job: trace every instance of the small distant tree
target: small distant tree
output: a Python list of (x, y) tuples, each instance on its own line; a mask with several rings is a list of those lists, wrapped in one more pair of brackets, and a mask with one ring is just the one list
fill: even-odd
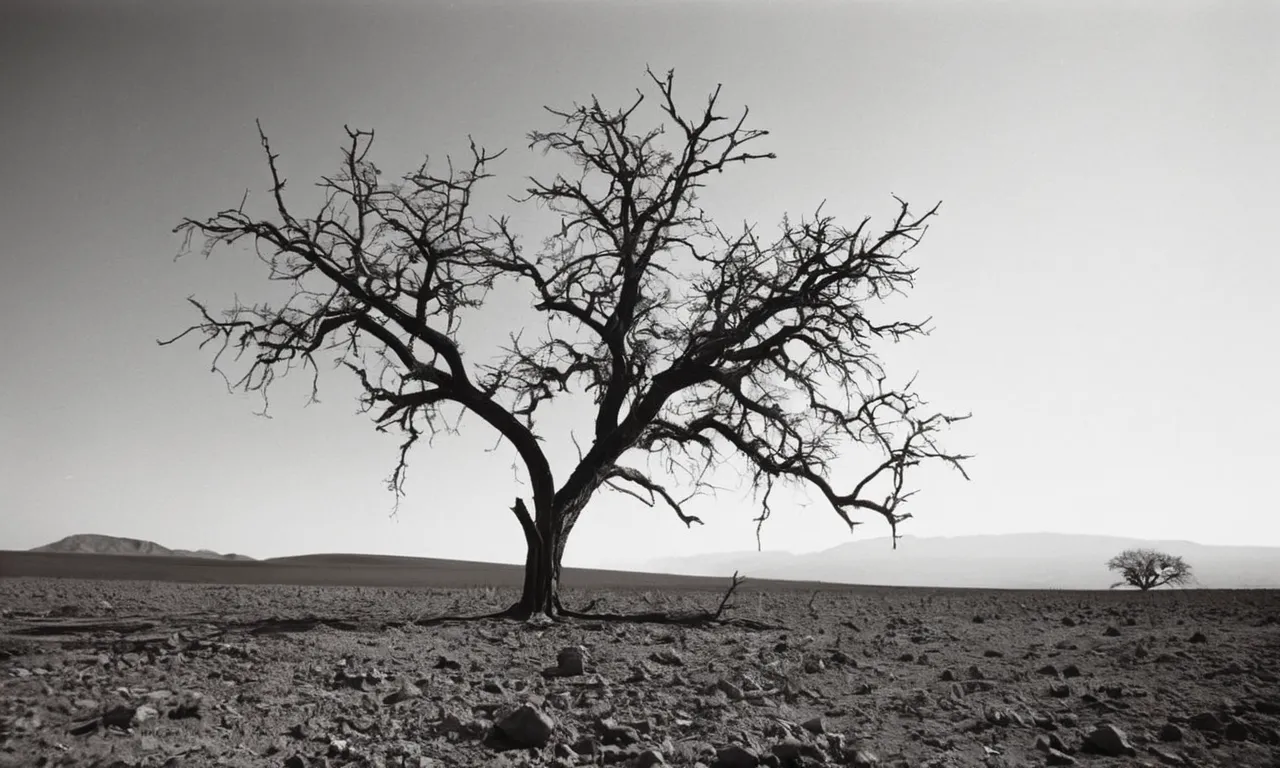
[(1132, 549), (1124, 551), (1110, 560), (1107, 565), (1109, 570), (1121, 573), (1122, 581), (1112, 584), (1111, 588), (1129, 585), (1145, 591), (1165, 585), (1181, 585), (1193, 582), (1192, 569), (1181, 557), (1149, 549)]
[[(228, 347), (248, 364), (227, 383), (264, 395), (275, 379), (301, 366), (318, 376), (322, 358), (346, 368), (362, 388), (362, 404), (378, 428), (403, 437), (389, 485), (400, 498), (410, 449), (425, 435), (458, 429), (455, 414), (483, 420), (514, 448), (527, 472), (529, 491), (511, 507), (528, 543), (523, 594), (506, 614), (517, 617), (566, 613), (559, 601), (561, 558), (572, 530), (598, 490), (615, 490), (670, 507), (682, 524), (700, 523), (662, 475), (633, 462), (651, 455), (666, 460), (658, 467), (692, 492), (711, 489), (708, 473), (729, 457), (738, 458), (760, 496), (757, 526), (770, 516), (770, 493), (779, 482), (811, 487), (852, 528), (857, 514), (877, 514), (896, 535), (915, 468), (933, 462), (963, 470), (965, 455), (941, 447), (938, 436), (959, 417), (930, 410), (908, 382), (895, 386), (881, 368), (875, 346), (927, 333), (926, 320), (875, 318), (872, 308), (911, 287), (916, 269), (905, 260), (938, 208), (914, 214), (903, 201), (885, 230), (872, 234), (865, 218), (848, 229), (820, 209), (807, 221), (783, 217), (777, 239), (764, 239), (750, 225), (732, 233), (715, 225), (696, 202), (700, 188), (734, 166), (775, 156), (753, 148), (768, 132), (745, 127), (746, 109), (736, 119), (717, 114), (718, 87), (699, 112), (683, 113), (673, 99), (673, 77), (650, 74), (662, 125), (635, 127), (644, 95), (618, 110), (606, 109), (597, 101), (549, 112), (561, 125), (528, 135), (531, 148), (564, 156), (577, 171), (543, 180), (531, 178), (523, 201), (560, 215), (560, 226), (530, 254), (503, 218), (476, 218), (472, 194), (498, 156), (472, 145), (469, 165), (437, 174), (422, 165), (400, 179), (387, 180), (369, 159), (373, 133), (349, 129), (339, 172), (318, 182), (325, 201), (308, 215), (288, 201), (277, 155), (259, 127), (271, 181), (266, 217), (238, 207), (181, 222), (176, 231), (203, 241), (204, 255), (223, 246), (251, 246), (273, 279), (293, 290), (283, 305), (239, 304), (218, 313), (192, 298), (198, 321), (165, 345), (193, 332), (215, 348), (213, 370), (222, 372)], [(508, 308), (485, 306), (486, 295), (499, 281), (524, 287), (541, 321), (513, 331), (507, 349), (480, 356), (463, 350), (458, 330), (479, 312), (501, 319)], [(555, 469), (536, 419), (548, 402), (571, 396), (586, 400), (592, 422), (576, 461)], [(834, 465), (852, 447), (871, 455), (853, 474)]]

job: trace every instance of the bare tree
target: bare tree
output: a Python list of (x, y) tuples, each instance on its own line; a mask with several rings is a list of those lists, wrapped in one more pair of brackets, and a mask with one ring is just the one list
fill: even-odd
[[(205, 256), (219, 246), (251, 242), (274, 279), (291, 285), (294, 294), (283, 306), (237, 304), (217, 315), (192, 297), (201, 320), (165, 345), (195, 331), (218, 348), (215, 371), (228, 347), (251, 362), (229, 386), (265, 393), (276, 377), (301, 364), (318, 376), (317, 353), (331, 356), (355, 375), (379, 431), (396, 430), (404, 437), (389, 485), (400, 498), (410, 450), (422, 436), (457, 426), (444, 418), (446, 406), (486, 422), (514, 447), (527, 473), (530, 490), (511, 507), (528, 543), (523, 596), (508, 615), (567, 614), (557, 598), (561, 559), (568, 537), (595, 493), (605, 487), (668, 506), (687, 526), (701, 522), (667, 486), (679, 482), (694, 493), (711, 488), (712, 468), (734, 455), (759, 493), (757, 529), (770, 515), (770, 493), (779, 482), (811, 487), (852, 527), (857, 513), (875, 513), (895, 527), (906, 518), (907, 471), (926, 462), (942, 462), (963, 472), (966, 456), (944, 450), (935, 438), (958, 417), (930, 411), (909, 383), (890, 386), (871, 343), (924, 335), (927, 321), (873, 321), (868, 306), (912, 286), (915, 269), (904, 261), (938, 208), (917, 215), (903, 202), (886, 230), (870, 235), (866, 218), (849, 230), (821, 211), (799, 224), (783, 217), (778, 238), (766, 242), (749, 225), (732, 234), (717, 227), (697, 204), (697, 193), (711, 177), (734, 165), (775, 156), (752, 149), (767, 132), (746, 127), (747, 110), (734, 120), (717, 114), (718, 86), (700, 113), (681, 113), (673, 99), (673, 76), (649, 73), (663, 118), (658, 127), (638, 132), (633, 127), (645, 93), (623, 109), (607, 110), (595, 99), (565, 111), (547, 108), (560, 127), (528, 135), (530, 147), (566, 156), (581, 174), (532, 180), (519, 203), (534, 203), (562, 216), (561, 226), (531, 257), (503, 217), (478, 222), (472, 215), (472, 194), (497, 156), (471, 144), (470, 167), (433, 176), (425, 163), (393, 184), (367, 159), (374, 134), (348, 128), (341, 172), (318, 183), (327, 196), (316, 214), (303, 218), (287, 205), (277, 156), (258, 127), (273, 181), (271, 217), (254, 218), (241, 207), (182, 222), (175, 231), (203, 239)], [(515, 334), (501, 353), (474, 362), (459, 348), (458, 329), (470, 312), (483, 311), (486, 294), (500, 280), (524, 285), (546, 324), (541, 335)], [(595, 413), (589, 443), (566, 474), (555, 473), (537, 432), (537, 409), (550, 400), (589, 395)], [(859, 446), (873, 456), (856, 477), (834, 476), (836, 459)], [(656, 471), (623, 459), (651, 455), (666, 460)]]
[(1132, 549), (1124, 551), (1107, 562), (1108, 569), (1122, 574), (1122, 581), (1112, 584), (1111, 588), (1129, 585), (1145, 591), (1165, 585), (1181, 585), (1193, 582), (1192, 568), (1180, 557), (1149, 549)]

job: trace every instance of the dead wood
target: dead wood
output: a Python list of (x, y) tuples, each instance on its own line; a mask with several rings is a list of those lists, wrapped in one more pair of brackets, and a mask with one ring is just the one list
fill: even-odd
[(559, 606), (561, 615), (569, 618), (631, 623), (648, 623), (687, 626), (730, 626), (760, 630), (773, 629), (785, 629), (786, 627), (741, 617), (725, 618), (723, 615), (733, 595), (746, 578), (735, 571), (729, 585), (715, 610), (684, 612), (657, 611), (633, 613), (600, 613), (590, 610), (598, 601), (592, 601), (584, 611), (576, 611)]

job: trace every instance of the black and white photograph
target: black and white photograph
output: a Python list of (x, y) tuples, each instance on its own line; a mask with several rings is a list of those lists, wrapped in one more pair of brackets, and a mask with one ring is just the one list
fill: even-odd
[(1280, 2), (1237, 0), (4, 0), (0, 15), (0, 768), (576, 768), (1280, 767)]

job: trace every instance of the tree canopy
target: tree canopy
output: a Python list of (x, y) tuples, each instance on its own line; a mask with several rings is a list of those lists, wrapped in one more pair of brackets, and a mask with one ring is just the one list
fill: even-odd
[[(597, 99), (550, 113), (559, 126), (528, 134), (531, 149), (563, 155), (578, 175), (530, 180), (518, 204), (540, 206), (562, 216), (561, 228), (530, 250), (505, 216), (478, 216), (472, 195), (500, 156), (471, 143), (468, 164), (436, 174), (426, 163), (391, 181), (368, 158), (375, 134), (348, 128), (340, 171), (319, 181), (325, 201), (310, 215), (290, 207), (278, 155), (258, 126), (271, 177), (272, 215), (254, 216), (241, 206), (184, 221), (176, 228), (207, 255), (223, 246), (252, 245), (272, 280), (289, 284), (293, 295), (281, 305), (238, 303), (218, 313), (191, 297), (200, 320), (166, 345), (192, 332), (216, 347), (214, 370), (228, 370), (225, 351), (247, 364), (227, 382), (243, 391), (265, 392), (278, 377), (301, 365), (318, 377), (318, 356), (335, 360), (360, 382), (363, 406), (379, 429), (402, 436), (390, 486), (401, 495), (410, 452), (422, 437), (453, 426), (444, 416), (446, 406), (487, 423), (514, 447), (528, 474), (530, 492), (512, 505), (528, 544), (525, 590), (512, 615), (559, 614), (558, 580), (564, 544), (595, 492), (606, 487), (667, 505), (686, 526), (701, 522), (673, 489), (677, 482), (692, 493), (707, 486), (707, 470), (728, 459), (742, 462), (760, 493), (757, 527), (769, 517), (771, 493), (780, 481), (810, 487), (852, 528), (865, 513), (884, 518), (896, 538), (910, 496), (909, 471), (929, 461), (964, 470), (965, 455), (944, 449), (937, 438), (958, 416), (932, 411), (908, 381), (895, 385), (883, 369), (875, 345), (925, 334), (927, 321), (872, 319), (869, 309), (912, 286), (916, 269), (907, 259), (939, 207), (916, 213), (901, 199), (889, 226), (874, 232), (867, 217), (848, 227), (821, 209), (799, 221), (783, 216), (778, 237), (766, 240), (753, 225), (725, 231), (698, 205), (698, 191), (731, 167), (775, 156), (757, 147), (768, 132), (747, 127), (748, 109), (734, 119), (718, 113), (719, 87), (692, 114), (676, 107), (673, 74), (648, 74), (661, 120), (655, 127), (637, 127), (645, 93), (620, 109), (605, 109)], [(464, 354), (457, 333), (500, 282), (524, 286), (544, 327), (513, 331), (508, 346), (488, 356)], [(593, 407), (593, 426), (569, 472), (556, 474), (539, 438), (538, 409), (557, 398), (579, 398)], [(835, 461), (856, 447), (874, 456), (855, 478), (833, 473)], [(647, 455), (664, 459), (662, 474), (638, 462)]]

